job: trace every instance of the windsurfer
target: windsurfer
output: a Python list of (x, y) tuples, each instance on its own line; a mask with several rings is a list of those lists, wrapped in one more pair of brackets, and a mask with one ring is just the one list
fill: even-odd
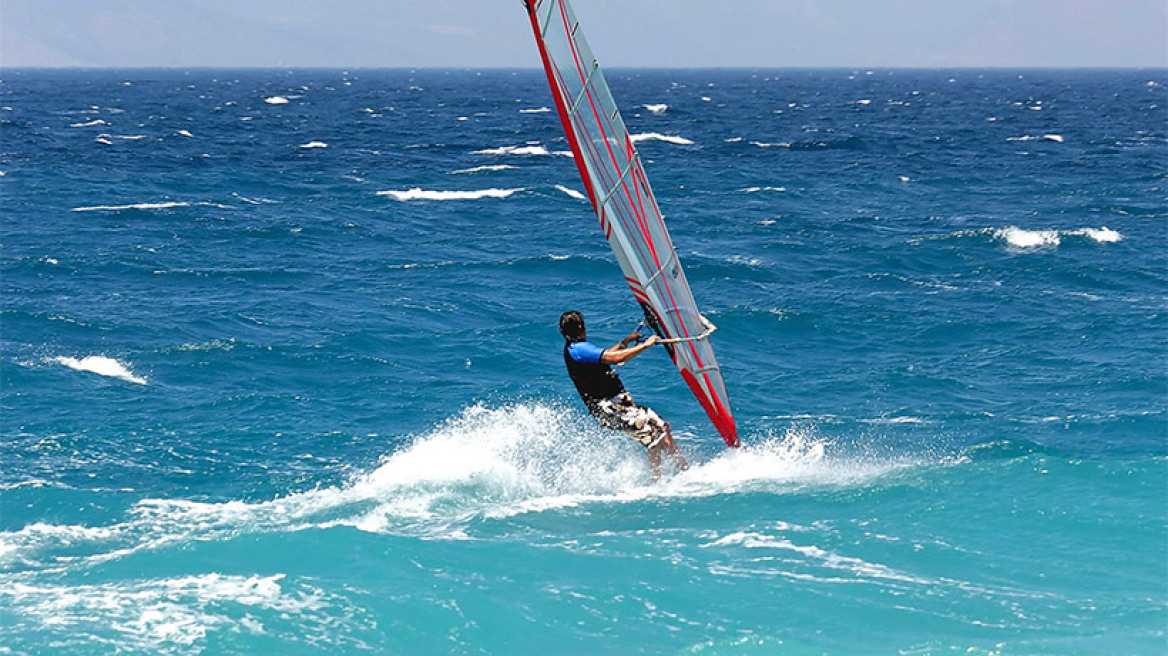
[(584, 319), (579, 312), (572, 311), (561, 314), (559, 329), (565, 339), (564, 360), (571, 378), (589, 411), (603, 427), (625, 432), (647, 448), (649, 464), (654, 481), (660, 477), (662, 450), (668, 452), (679, 470), (688, 469), (688, 463), (678, 450), (670, 430), (670, 426), (651, 409), (636, 404), (611, 366), (629, 361), (658, 342), (658, 335), (653, 335), (636, 344), (642, 336), (635, 332), (608, 349), (601, 349), (587, 340)]

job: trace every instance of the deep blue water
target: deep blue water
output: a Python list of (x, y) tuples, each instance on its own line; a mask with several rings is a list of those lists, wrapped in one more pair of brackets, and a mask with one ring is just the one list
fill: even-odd
[(0, 452), (0, 654), (1164, 654), (1168, 640), (1168, 71), (1105, 71), (609, 71), (608, 78), (642, 154), (700, 305), (720, 329), (714, 339), (746, 448), (728, 453), (663, 353), (646, 354), (621, 370), (629, 389), (672, 422), (694, 469), (653, 485), (639, 446), (593, 426), (564, 373), (555, 321), (566, 308), (584, 311), (596, 342), (616, 342), (639, 316), (590, 211), (540, 71), (4, 71), (0, 84), (2, 445)]

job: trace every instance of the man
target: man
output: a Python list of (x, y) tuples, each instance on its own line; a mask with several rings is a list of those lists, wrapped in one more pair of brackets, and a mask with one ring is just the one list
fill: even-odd
[(663, 448), (670, 454), (679, 470), (687, 470), (688, 464), (678, 450), (672, 437), (669, 424), (663, 420), (652, 410), (635, 403), (610, 365), (627, 362), (655, 344), (659, 338), (654, 334), (638, 344), (628, 346), (643, 337), (637, 333), (633, 333), (611, 348), (602, 350), (587, 340), (583, 316), (578, 312), (572, 311), (561, 314), (559, 329), (565, 339), (564, 358), (570, 377), (588, 409), (603, 427), (627, 433), (647, 448), (650, 467), (654, 482), (660, 477), (661, 455)]

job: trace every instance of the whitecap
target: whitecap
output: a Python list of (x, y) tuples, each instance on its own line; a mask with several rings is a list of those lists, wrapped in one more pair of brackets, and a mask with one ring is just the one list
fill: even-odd
[(642, 141), (655, 140), (682, 145), (691, 145), (695, 142), (680, 136), (670, 135), (666, 135), (658, 133), (642, 133), (638, 134), (630, 135), (630, 139), (634, 144)]
[(113, 206), (91, 206), (71, 208), (75, 212), (98, 211), (119, 211), (135, 209), (136, 210), (146, 210), (165, 209), (177, 207), (188, 207), (190, 204), (186, 202), (162, 202), (158, 203), (143, 203)]
[(551, 111), (549, 107), (544, 107), (525, 109), (520, 109), (518, 113), (524, 114), (528, 114), (547, 113)]
[(1097, 229), (1093, 228), (1085, 228), (1067, 233), (1076, 235), (1085, 236), (1099, 243), (1113, 243), (1121, 241), (1123, 238), (1122, 234), (1115, 230), (1103, 226)]
[(643, 107), (651, 113), (655, 115), (660, 115), (664, 113), (668, 110), (669, 106), (666, 104), (644, 104)]
[(750, 187), (741, 189), (738, 191), (745, 193), (756, 193), (765, 191), (774, 192), (786, 192), (786, 187), (767, 186), (765, 187)]
[(586, 196), (582, 192), (560, 185), (556, 185), (555, 188), (560, 191), (573, 198), (580, 200), (585, 200)]
[(1021, 142), (1032, 141), (1050, 141), (1058, 143), (1063, 143), (1065, 140), (1062, 135), (1054, 134), (1044, 134), (1042, 135), (1027, 135), (1015, 137), (1007, 137), (1007, 141)]
[(103, 356), (87, 356), (80, 359), (69, 357), (58, 357), (52, 360), (74, 370), (88, 372), (146, 386), (147, 380), (132, 373), (126, 365), (114, 359)]
[(182, 130), (178, 130), (177, 133), (178, 135), (186, 137), (191, 137), (195, 136), (189, 131), (184, 129)]
[(97, 119), (88, 122), (71, 124), (70, 127), (77, 128), (89, 127), (96, 126), (108, 125), (108, 123), (101, 119)]
[(451, 174), (470, 174), (474, 173), (499, 171), (519, 168), (512, 165), (486, 165), (452, 171)]
[(378, 191), (375, 195), (392, 197), (399, 201), (420, 200), (472, 200), (484, 198), (507, 198), (518, 192), (524, 191), (524, 188), (501, 189), (495, 188), (472, 191), (448, 191), (426, 190), (417, 187), (402, 191), (396, 190)]
[(328, 144), (324, 142), (320, 141), (310, 141), (310, 142), (300, 145), (300, 149), (308, 149), (327, 148)]
[(287, 104), (290, 102), (288, 98), (281, 96), (272, 96), (264, 99), (265, 103), (273, 105), (280, 105)]
[(1059, 232), (1055, 230), (1027, 230), (1013, 226), (996, 230), (994, 234), (997, 238), (1004, 240), (1009, 246), (1020, 249), (1031, 249), (1045, 247), (1057, 247), (1061, 242)]
[(567, 151), (557, 151), (553, 152), (541, 145), (526, 145), (522, 146), (505, 146), (497, 148), (486, 149), (474, 151), (470, 154), (491, 155), (514, 155), (533, 156), (564, 155), (571, 156), (571, 152)]

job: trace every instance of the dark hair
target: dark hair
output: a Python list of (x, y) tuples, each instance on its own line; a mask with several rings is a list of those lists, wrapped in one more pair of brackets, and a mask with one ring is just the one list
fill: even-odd
[(584, 328), (584, 319), (581, 313), (576, 311), (570, 311), (562, 314), (559, 321), (559, 329), (562, 335), (569, 341), (574, 341), (578, 339), (578, 335)]

